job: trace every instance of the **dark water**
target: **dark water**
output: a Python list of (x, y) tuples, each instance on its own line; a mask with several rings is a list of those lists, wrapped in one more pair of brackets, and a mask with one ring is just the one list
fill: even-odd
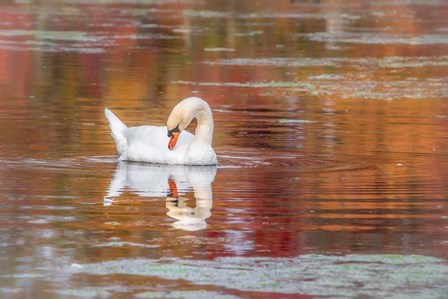
[[(448, 298), (448, 41), (447, 2), (435, 1), (7, 1), (0, 4), (0, 288), (1, 298), (137, 297), (148, 298)], [(220, 163), (218, 167), (187, 167), (119, 163), (102, 109), (110, 108), (129, 125), (150, 124), (163, 125), (172, 107), (183, 97), (202, 96), (213, 108), (215, 120), (214, 146)]]

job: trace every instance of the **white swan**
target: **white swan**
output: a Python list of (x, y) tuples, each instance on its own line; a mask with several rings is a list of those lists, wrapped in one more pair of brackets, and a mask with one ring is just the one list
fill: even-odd
[[(105, 114), (108, 120), (111, 130), (111, 134), (115, 140), (118, 153), (120, 155), (119, 160), (167, 164), (200, 165), (216, 165), (217, 161), (216, 154), (211, 145), (212, 144), (214, 124), (212, 112), (207, 102), (197, 97), (190, 97), (183, 100), (173, 108), (172, 112), (168, 118), (166, 127), (148, 126), (128, 127), (112, 113), (109, 109), (105, 108)], [(197, 120), (197, 127), (194, 135), (184, 130), (195, 117)]]

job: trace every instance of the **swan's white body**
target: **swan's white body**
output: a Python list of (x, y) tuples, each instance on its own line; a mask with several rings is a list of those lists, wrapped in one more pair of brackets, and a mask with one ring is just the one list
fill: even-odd
[[(217, 164), (216, 154), (211, 145), (213, 137), (213, 130), (214, 126), (212, 113), (208, 104), (202, 99), (195, 97), (185, 99), (175, 106), (168, 119), (167, 126), (150, 126), (128, 127), (107, 108), (105, 110), (105, 114), (108, 120), (111, 130), (111, 134), (115, 140), (118, 154), (120, 155), (119, 160), (165, 164), (202, 165), (213, 165)], [(174, 140), (174, 147), (171, 151), (168, 147), (171, 138), (167, 136), (167, 132), (175, 130), (179, 131), (177, 142)], [(197, 119), (197, 126), (195, 135), (183, 130), (189, 125), (193, 118)]]

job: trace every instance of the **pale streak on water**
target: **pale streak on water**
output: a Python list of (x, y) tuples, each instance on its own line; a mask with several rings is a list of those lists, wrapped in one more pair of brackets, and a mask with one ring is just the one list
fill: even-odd
[[(175, 1), (20, 1), (0, 4), (0, 295), (5, 298), (137, 297), (190, 298), (328, 297), (347, 298), (448, 298), (448, 149), (448, 46), (448, 5), (443, 1), (357, 1), (343, 2), (255, 1), (215, 2)], [(216, 125), (214, 143), (220, 163), (217, 167), (189, 167), (119, 163), (102, 110), (107, 106), (128, 124), (163, 124), (176, 101), (191, 95), (205, 97), (213, 107)]]

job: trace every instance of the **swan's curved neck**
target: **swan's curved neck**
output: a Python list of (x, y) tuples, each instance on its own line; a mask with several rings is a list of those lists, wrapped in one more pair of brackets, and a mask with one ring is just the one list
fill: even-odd
[(205, 142), (209, 144), (212, 144), (214, 127), (213, 116), (211, 110), (209, 106), (203, 106), (203, 109), (202, 109), (196, 114), (197, 124), (194, 141), (192, 142)]

